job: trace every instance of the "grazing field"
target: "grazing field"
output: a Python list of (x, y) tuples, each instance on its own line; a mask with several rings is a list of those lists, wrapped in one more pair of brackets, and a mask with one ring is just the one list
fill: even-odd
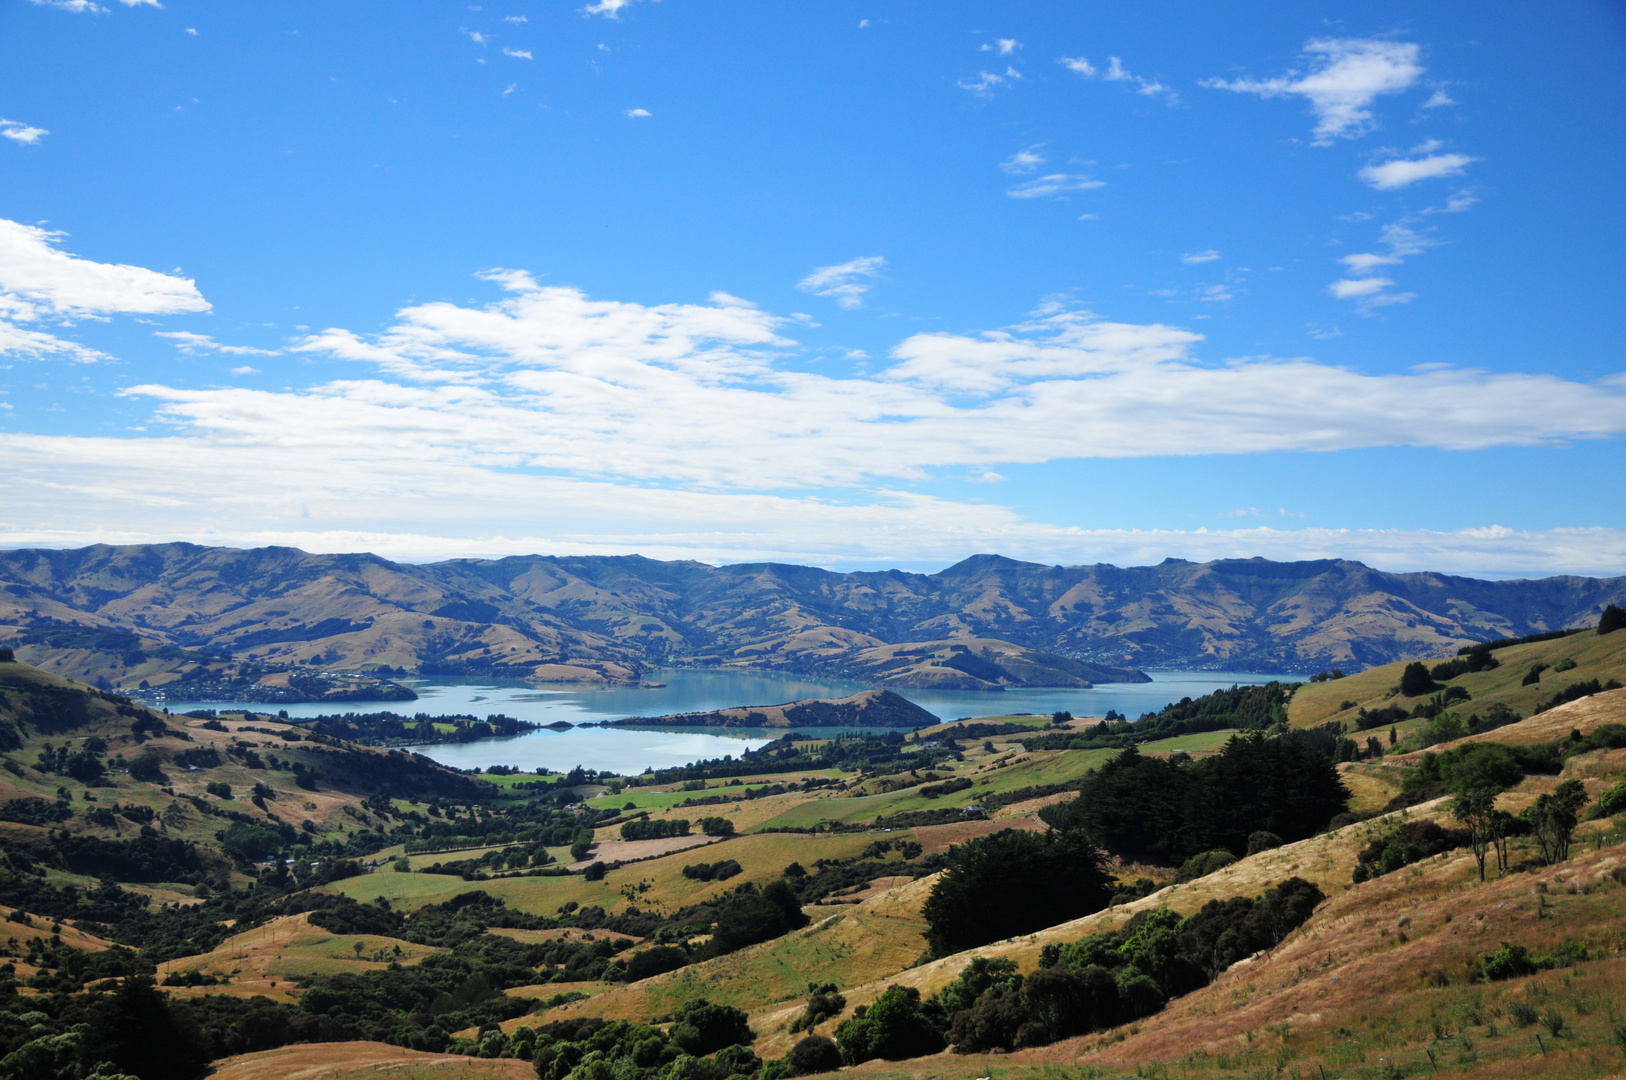
[(294, 1045), (225, 1059), (216, 1063), (212, 1080), (374, 1080), (381, 1076), (399, 1080), (534, 1080), (535, 1074), (529, 1062), (513, 1059), (479, 1059), (453, 1055), (424, 1053), (376, 1042), (347, 1042)]
[[(608, 871), (606, 878), (593, 883), (578, 875), (563, 877), (505, 877), (472, 884), (456, 876), (380, 871), (334, 883), (327, 889), (367, 903), (379, 896), (412, 909), (427, 903), (439, 903), (475, 887), (505, 900), (508, 905), (520, 911), (551, 916), (570, 901), (584, 907), (598, 905), (610, 913), (634, 905), (643, 910), (673, 911), (749, 881), (761, 884), (778, 879), (787, 865), (799, 861), (809, 866), (819, 858), (851, 858), (875, 838), (865, 834), (806, 836), (790, 834), (754, 834), (732, 838), (698, 851), (682, 852)], [(705, 882), (682, 877), (682, 866), (700, 861), (713, 862), (727, 858), (741, 863), (742, 874), (725, 882)], [(633, 889), (635, 900), (622, 894), (623, 885)]]
[[(1484, 713), (1490, 704), (1501, 701), (1526, 718), (1558, 689), (1586, 680), (1615, 678), (1626, 684), (1626, 634), (1599, 635), (1589, 631), (1563, 638), (1498, 649), (1492, 653), (1500, 665), (1494, 669), (1457, 676), (1447, 684), (1468, 690), (1472, 699), (1455, 707), (1460, 711)], [(1409, 709), (1424, 697), (1408, 698), (1397, 694), (1404, 662), (1397, 662), (1326, 682), (1301, 684), (1289, 705), (1289, 721), (1296, 726), (1311, 726), (1335, 719), (1352, 722), (1360, 706), (1370, 709), (1397, 704)], [(1520, 684), (1535, 664), (1549, 665), (1540, 675), (1540, 681), (1524, 687)], [(1552, 669), (1569, 659), (1576, 667), (1561, 673)]]

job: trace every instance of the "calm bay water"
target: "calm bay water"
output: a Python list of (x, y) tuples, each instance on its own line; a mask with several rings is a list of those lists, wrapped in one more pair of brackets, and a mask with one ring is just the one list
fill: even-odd
[[(730, 673), (691, 669), (652, 671), (647, 678), (667, 684), (659, 688), (538, 687), (518, 681), (446, 678), (400, 680), (421, 695), (416, 702), (266, 705), (231, 702), (171, 702), (167, 706), (176, 713), (198, 708), (240, 708), (263, 712), (285, 708), (293, 719), (345, 711), (485, 715), (497, 713), (544, 725), (562, 721), (575, 725), (634, 716), (654, 716), (748, 705), (768, 705), (809, 698), (845, 696), (868, 688), (864, 683), (810, 679), (770, 672)], [(716, 734), (687, 729), (665, 730), (573, 727), (563, 731), (542, 730), (511, 738), (415, 748), (421, 753), (456, 769), (508, 764), (528, 772), (540, 766), (562, 771), (577, 766), (628, 774), (741, 752), (764, 744), (784, 732), (744, 731)], [(1023, 689), (1000, 692), (898, 690), (900, 694), (944, 720), (976, 716), (1067, 711), (1079, 716), (1100, 716), (1112, 709), (1133, 718), (1185, 697), (1195, 697), (1233, 685), (1296, 680), (1293, 676), (1208, 671), (1150, 672), (1151, 684), (1104, 684), (1091, 689)]]

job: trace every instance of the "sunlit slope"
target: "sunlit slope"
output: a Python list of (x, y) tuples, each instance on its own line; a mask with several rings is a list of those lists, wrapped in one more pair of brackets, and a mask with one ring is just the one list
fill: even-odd
[[(1626, 632), (1599, 635), (1589, 630), (1562, 638), (1499, 649), (1491, 654), (1500, 662), (1496, 669), (1461, 675), (1442, 685), (1459, 686), (1468, 691), (1472, 700), (1452, 706), (1462, 713), (1483, 712), (1493, 703), (1502, 702), (1527, 718), (1557, 691), (1572, 684), (1596, 678), (1601, 682), (1613, 678), (1626, 682)], [(1409, 710), (1428, 695), (1404, 698), (1398, 691), (1405, 660), (1326, 682), (1305, 684), (1298, 688), (1289, 706), (1289, 721), (1295, 726), (1309, 726), (1335, 719), (1348, 722), (1350, 727), (1361, 706), (1369, 710), (1397, 704)], [(1520, 686), (1533, 665), (1548, 664), (1538, 683)], [(1575, 668), (1561, 672), (1552, 670), (1566, 660), (1574, 660)], [(1423, 661), (1431, 667), (1447, 656)]]

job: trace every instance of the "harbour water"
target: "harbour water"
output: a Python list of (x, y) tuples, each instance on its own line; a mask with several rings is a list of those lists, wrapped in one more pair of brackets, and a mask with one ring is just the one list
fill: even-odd
[[(420, 747), (416, 751), (456, 769), (509, 765), (528, 772), (540, 767), (563, 771), (576, 766), (628, 774), (741, 752), (764, 744), (784, 732), (732, 730), (725, 734), (683, 729), (582, 727), (578, 725), (634, 716), (656, 716), (748, 705), (771, 705), (800, 699), (842, 697), (867, 688), (866, 684), (806, 678), (771, 672), (718, 672), (694, 668), (651, 671), (646, 677), (664, 687), (541, 687), (518, 681), (458, 678), (402, 680), (419, 694), (419, 701), (378, 703), (311, 703), (276, 707), (237, 702), (170, 702), (174, 713), (200, 708), (238, 708), (265, 712), (284, 708), (293, 719), (337, 712), (378, 712), (487, 715), (499, 713), (538, 724), (568, 723), (574, 726), (558, 731), (545, 729), (514, 737)], [(1194, 697), (1234, 685), (1297, 680), (1292, 676), (1210, 671), (1149, 671), (1151, 683), (1104, 684), (1085, 690), (1059, 688), (1015, 689), (997, 693), (903, 689), (896, 691), (945, 721), (966, 717), (1067, 711), (1079, 716), (1100, 716), (1112, 709), (1133, 719), (1187, 696)]]

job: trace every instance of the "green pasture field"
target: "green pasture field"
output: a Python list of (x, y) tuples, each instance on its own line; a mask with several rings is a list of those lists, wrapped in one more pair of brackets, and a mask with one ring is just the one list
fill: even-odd
[[(582, 876), (496, 878), (482, 882), (468, 882), (457, 876), (379, 871), (336, 882), (324, 889), (367, 902), (381, 896), (410, 910), (429, 903), (438, 903), (475, 888), (502, 898), (516, 910), (551, 915), (571, 900), (583, 906), (598, 905), (611, 912), (629, 904), (621, 886), (648, 883), (650, 887), (631, 901), (642, 909), (671, 912), (747, 882), (766, 883), (777, 879), (792, 861), (808, 866), (820, 858), (849, 858), (861, 852), (874, 838), (863, 834), (820, 836), (770, 834), (741, 836), (696, 850), (689, 850), (611, 870), (602, 881), (588, 882)], [(683, 866), (727, 859), (741, 863), (742, 873), (723, 882), (702, 882), (682, 877)]]
[(1026, 760), (1001, 768), (976, 772), (969, 763), (951, 775), (974, 780), (972, 788), (933, 798), (920, 795), (918, 787), (880, 795), (814, 798), (793, 807), (756, 828), (809, 827), (823, 821), (850, 823), (869, 821), (877, 817), (910, 811), (962, 807), (976, 804), (988, 795), (1035, 786), (1068, 782), (1080, 777), (1091, 768), (1098, 768), (1115, 752), (1109, 750), (1055, 751), (1016, 755)]
[(1151, 753), (1164, 753), (1180, 750), (1194, 752), (1216, 750), (1224, 746), (1229, 739), (1238, 732), (1234, 729), (1225, 729), (1217, 731), (1193, 733), (1140, 744), (1139, 751)]

